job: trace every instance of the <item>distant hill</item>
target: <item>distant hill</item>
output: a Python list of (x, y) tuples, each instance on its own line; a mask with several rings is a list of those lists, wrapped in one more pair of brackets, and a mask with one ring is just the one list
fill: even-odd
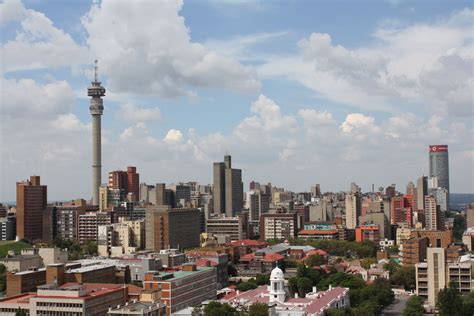
[(469, 203), (474, 203), (474, 194), (463, 194), (453, 193), (451, 194), (450, 195), (450, 209), (455, 210), (466, 210)]

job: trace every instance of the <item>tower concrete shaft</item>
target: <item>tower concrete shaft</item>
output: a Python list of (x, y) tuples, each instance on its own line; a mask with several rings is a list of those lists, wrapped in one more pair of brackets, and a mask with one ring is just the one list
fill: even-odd
[(98, 71), (97, 62), (96, 60), (95, 75), (95, 79), (92, 83), (92, 86), (88, 88), (88, 94), (91, 98), (89, 107), (92, 118), (92, 205), (99, 205), (99, 188), (101, 184), (101, 116), (103, 113), (103, 101), (101, 97), (105, 96), (105, 88), (103, 88), (98, 80)]

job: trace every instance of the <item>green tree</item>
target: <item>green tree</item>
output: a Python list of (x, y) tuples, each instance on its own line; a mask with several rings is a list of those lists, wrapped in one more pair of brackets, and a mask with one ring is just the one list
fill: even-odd
[(464, 295), (463, 296), (464, 313), (466, 316), (469, 315), (474, 315), (474, 292), (471, 292)]
[(416, 272), (415, 267), (409, 266), (403, 266), (405, 267), (400, 267), (398, 268), (391, 274), (390, 279), (391, 284), (394, 285), (403, 286), (405, 290), (414, 290), (416, 286)]
[(343, 310), (335, 308), (330, 308), (325, 312), (325, 316), (345, 316), (345, 310)]
[(15, 316), (27, 316), (26, 312), (23, 310), (19, 308), (18, 308), (15, 314)]
[(455, 316), (462, 315), (463, 305), (463, 301), (459, 292), (455, 287), (448, 287), (450, 288), (445, 288), (439, 291), (438, 296), (438, 301), (437, 305), (439, 312), (441, 316)]
[(5, 265), (1, 264), (0, 265), (0, 274), (4, 274), (6, 270), (6, 269)]
[(233, 264), (229, 264), (228, 267), (228, 275), (232, 277), (234, 277), (238, 275), (238, 271), (237, 270)]
[(248, 315), (251, 316), (268, 316), (268, 311), (269, 309), (267, 304), (259, 302), (256, 302), (249, 307), (249, 311)]
[(325, 264), (325, 258), (322, 256), (318, 254), (314, 254), (316, 255), (312, 255), (305, 260), (306, 265), (310, 267), (319, 266)]
[(257, 283), (256, 283), (255, 279), (252, 278), (246, 282), (242, 282), (238, 284), (237, 285), (237, 289), (240, 291), (246, 291), (254, 289), (258, 287)]
[(306, 293), (310, 292), (312, 288), (313, 283), (312, 283), (311, 279), (310, 279), (306, 277), (300, 277), (297, 279), (297, 283), (298, 293), (300, 297), (305, 297)]
[(396, 262), (394, 260), (390, 260), (388, 264), (387, 262), (384, 266), (384, 269), (389, 271), (390, 276), (392, 276), (393, 273), (400, 268), (400, 265)]
[(399, 249), (398, 245), (392, 245), (394, 246), (390, 246), (387, 248), (387, 252), (390, 254), (397, 255), (399, 253)]
[(292, 277), (288, 279), (288, 287), (291, 298), (292, 296), (293, 298), (294, 294), (298, 292), (298, 277)]
[(328, 277), (321, 280), (318, 284), (318, 288), (323, 289), (323, 290), (329, 288), (329, 285), (336, 286), (347, 287), (351, 289), (358, 289), (366, 286), (365, 282), (360, 275), (355, 275), (339, 272), (332, 274)]
[(204, 309), (204, 315), (207, 316), (237, 316), (238, 314), (237, 310), (226, 303), (222, 303), (214, 301), (211, 301)]
[(266, 274), (257, 274), (256, 277), (256, 284), (259, 285), (264, 285), (269, 284), (270, 280), (270, 276)]
[(416, 295), (409, 298), (404, 309), (402, 313), (402, 316), (423, 316), (424, 314), (423, 299)]
[(365, 258), (361, 260), (361, 266), (365, 269), (369, 269), (371, 264), (378, 262), (376, 258)]

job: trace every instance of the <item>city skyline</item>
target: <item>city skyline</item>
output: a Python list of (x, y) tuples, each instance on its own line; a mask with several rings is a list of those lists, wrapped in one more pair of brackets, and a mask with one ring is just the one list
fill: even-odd
[[(108, 172), (132, 165), (137, 167), (142, 181), (150, 184), (190, 181), (212, 184), (212, 164), (228, 152), (234, 157), (234, 166), (241, 170), (245, 190), (252, 179), (296, 191), (309, 191), (312, 185), (320, 182), (322, 191), (348, 191), (350, 182), (356, 182), (366, 191), (393, 183), (403, 192), (406, 184), (428, 174), (428, 145), (448, 144), (450, 153), (450, 187), (452, 193), (474, 193), (474, 151), (472, 121), (472, 83), (468, 65), (473, 61), (470, 28), (474, 19), (470, 2), (436, 3), (423, 13), (428, 5), (386, 2), (372, 6), (374, 17), (349, 32), (353, 37), (341, 34), (333, 21), (323, 20), (313, 23), (305, 13), (298, 22), (293, 20), (303, 3), (292, 4), (286, 20), (274, 23), (284, 10), (282, 3), (214, 2), (150, 3), (134, 8), (137, 14), (128, 17), (130, 31), (137, 40), (136, 56), (128, 56), (122, 49), (133, 43), (131, 38), (118, 38), (109, 25), (128, 11), (124, 3), (103, 1), (101, 6), (81, 2), (70, 6), (61, 17), (52, 5), (46, 3), (6, 1), (0, 7), (5, 36), (1, 49), (4, 57), (2, 104), (1, 151), (2, 159), (0, 201), (15, 201), (15, 183), (36, 173), (47, 187), (49, 200), (68, 200), (80, 197), (90, 199), (91, 128), (86, 89), (93, 77), (93, 60), (98, 57), (101, 68), (101, 81), (108, 92), (104, 101), (102, 179), (107, 179)], [(210, 26), (200, 19), (205, 16), (212, 22), (219, 22), (219, 13), (235, 24), (236, 29), (224, 24), (221, 30), (210, 31)], [(161, 12), (165, 25), (151, 24), (142, 34), (137, 31), (154, 16), (145, 14), (147, 10)], [(312, 7), (318, 16), (337, 9), (326, 4)], [(37, 43), (44, 43), (52, 53), (45, 57)], [(236, 15), (252, 13), (239, 24)], [(169, 29), (176, 31), (176, 39), (166, 36)], [(346, 27), (358, 24), (347, 16)], [(265, 28), (257, 19), (268, 16)], [(428, 40), (436, 31), (437, 41)], [(113, 38), (115, 47), (106, 46)], [(426, 39), (417, 44), (414, 37)], [(252, 28), (242, 27), (246, 21)]]

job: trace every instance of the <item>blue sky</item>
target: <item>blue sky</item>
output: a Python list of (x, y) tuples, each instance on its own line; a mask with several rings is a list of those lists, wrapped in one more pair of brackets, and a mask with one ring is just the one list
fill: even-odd
[(197, 1), (100, 1), (96, 4), (86, 1), (8, 1), (1, 4), (2, 50), (2, 159), (0, 200), (14, 200), (15, 182), (38, 173), (48, 185), (50, 199), (90, 198), (90, 122), (86, 89), (92, 77), (93, 59), (99, 58), (100, 76), (107, 91), (103, 121), (103, 182), (108, 172), (134, 163), (146, 183), (196, 180), (205, 183), (211, 183), (211, 163), (221, 159), (225, 152), (231, 152), (236, 167), (242, 168), (245, 184), (253, 179), (297, 191), (307, 190), (315, 183), (321, 183), (323, 190), (347, 190), (350, 182), (355, 181), (368, 191), (372, 183), (381, 187), (395, 182), (401, 192), (407, 184), (428, 171), (427, 148), (429, 143), (447, 143), (450, 147), (452, 192), (474, 192), (473, 86), (473, 7), (471, 1)]

